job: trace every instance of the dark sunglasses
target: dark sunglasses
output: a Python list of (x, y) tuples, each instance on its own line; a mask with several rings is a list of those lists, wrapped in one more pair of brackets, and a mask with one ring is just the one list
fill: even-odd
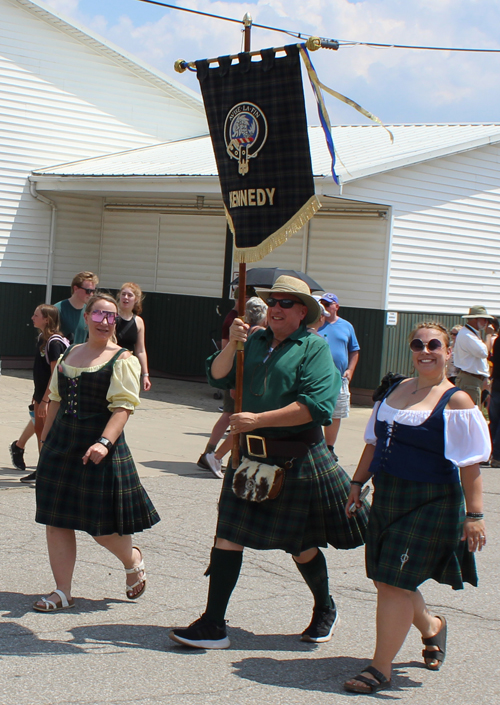
[(97, 323), (101, 323), (105, 318), (110, 326), (114, 325), (120, 318), (117, 313), (113, 312), (106, 311), (100, 310), (93, 310), (90, 315), (92, 320)]
[(95, 288), (88, 288), (84, 287), (81, 285), (77, 285), (77, 287), (83, 290), (89, 294), (91, 295), (95, 294), (96, 290)]
[(431, 352), (442, 348), (443, 346), (442, 342), (438, 339), (431, 339), (428, 343), (424, 343), (420, 338), (414, 338), (410, 343), (410, 348), (412, 352), (420, 352), (427, 348)]
[(268, 297), (267, 302), (268, 307), (274, 307), (278, 304), (282, 309), (291, 309), (294, 304), (305, 305), (301, 301), (297, 301), (289, 299), (282, 299), (278, 300), (272, 297)]
[(324, 301), (326, 300), (320, 300), (320, 303), (326, 308), (328, 308), (333, 305), (334, 302)]

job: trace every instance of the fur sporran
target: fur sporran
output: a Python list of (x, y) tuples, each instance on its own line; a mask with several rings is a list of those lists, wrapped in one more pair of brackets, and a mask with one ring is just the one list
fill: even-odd
[(236, 470), (233, 477), (232, 490), (237, 497), (250, 501), (259, 502), (269, 499), (273, 499), (278, 496), (282, 488), (285, 473), (284, 469), (274, 465), (270, 465), (256, 461), (243, 458), (242, 462)]

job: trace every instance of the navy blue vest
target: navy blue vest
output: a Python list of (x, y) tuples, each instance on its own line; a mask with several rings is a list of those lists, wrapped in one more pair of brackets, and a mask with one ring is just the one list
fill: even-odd
[[(417, 426), (411, 426), (394, 422), (392, 427), (385, 421), (375, 420), (375, 431), (377, 442), (374, 457), (370, 466), (370, 473), (376, 473), (381, 470), (398, 477), (413, 481), (439, 484), (460, 482), (458, 467), (445, 457), (444, 426), (443, 412), (450, 398), (459, 389), (453, 388), (445, 392), (425, 422)], [(385, 394), (384, 399), (394, 390), (395, 385)]]

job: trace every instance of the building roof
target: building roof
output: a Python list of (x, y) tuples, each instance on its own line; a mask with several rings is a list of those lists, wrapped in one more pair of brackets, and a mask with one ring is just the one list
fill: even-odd
[[(333, 126), (332, 133), (337, 155), (336, 170), (344, 183), (372, 175), (500, 142), (500, 124), (409, 124), (388, 126), (394, 135), (394, 143), (391, 143), (388, 133), (380, 126)], [(171, 142), (56, 166), (40, 169), (33, 172), (34, 176), (100, 177), (147, 176), (217, 176), (216, 165), (210, 137), (206, 136)], [(314, 176), (319, 177), (331, 176), (331, 162), (322, 129), (318, 127), (309, 127), (309, 134)]]
[(185, 103), (202, 114), (205, 112), (201, 98), (197, 93), (179, 83), (133, 56), (77, 22), (46, 6), (38, 0), (10, 0), (14, 5), (18, 5), (49, 24), (82, 42), (97, 52), (132, 72), (138, 76), (159, 88), (174, 98)]

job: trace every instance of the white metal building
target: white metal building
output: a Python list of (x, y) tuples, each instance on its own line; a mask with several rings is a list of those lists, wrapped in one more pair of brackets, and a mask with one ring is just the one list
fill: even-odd
[[(343, 186), (333, 184), (322, 128), (309, 128), (316, 187), (324, 206), (307, 227), (262, 262), (305, 270), (330, 290), (335, 290), (345, 306), (372, 309), (461, 313), (475, 300), (500, 313), (500, 290), (497, 283), (500, 270), (500, 125), (391, 125), (395, 138), (393, 146), (381, 127), (351, 126), (333, 128), (334, 140), (342, 163), (337, 166)], [(85, 203), (87, 229), (92, 230), (92, 255), (110, 286), (118, 286), (135, 261), (139, 283), (148, 291), (221, 297), (225, 226), (211, 141), (205, 136), (34, 171), (31, 177), (38, 190), (56, 199), (63, 221), (58, 229), (54, 283), (67, 282), (68, 251), (79, 241), (81, 222), (74, 210)]]
[[(207, 131), (203, 106), (198, 96), (100, 40), (31, 0), (0, 0), (0, 283), (46, 284), (50, 266), (51, 207), (34, 199), (30, 194), (27, 177), (32, 170), (49, 163), (65, 162), (197, 135)], [(73, 262), (69, 263), (70, 271), (78, 270), (78, 252), (74, 252)], [(92, 267), (96, 269), (98, 262), (92, 261)]]
[[(155, 368), (179, 374), (199, 374), (208, 341), (227, 307), (228, 283), (233, 271), (212, 147), (199, 97), (31, 0), (0, 0), (0, 306), (3, 316), (14, 310), (13, 327), (23, 311), (52, 293), (52, 301), (63, 297), (74, 272), (87, 268), (98, 273), (103, 286), (113, 288), (132, 278), (148, 293), (149, 343)], [(262, 261), (263, 265), (300, 268), (339, 295), (344, 314), (356, 325), (363, 350), (356, 386), (371, 387), (397, 354), (398, 346), (414, 316), (437, 314), (449, 322), (477, 302), (500, 314), (500, 293), (497, 283), (500, 266), (500, 124), (472, 125), (393, 125), (394, 145), (382, 128), (374, 126), (340, 126), (333, 128), (341, 187), (334, 184), (322, 129), (309, 128), (316, 188), (324, 207), (304, 229)], [(181, 324), (197, 354), (163, 352)], [(0, 348), (1, 355), (26, 354), (27, 338), (15, 328)], [(387, 327), (387, 311), (398, 312), (397, 325)]]

